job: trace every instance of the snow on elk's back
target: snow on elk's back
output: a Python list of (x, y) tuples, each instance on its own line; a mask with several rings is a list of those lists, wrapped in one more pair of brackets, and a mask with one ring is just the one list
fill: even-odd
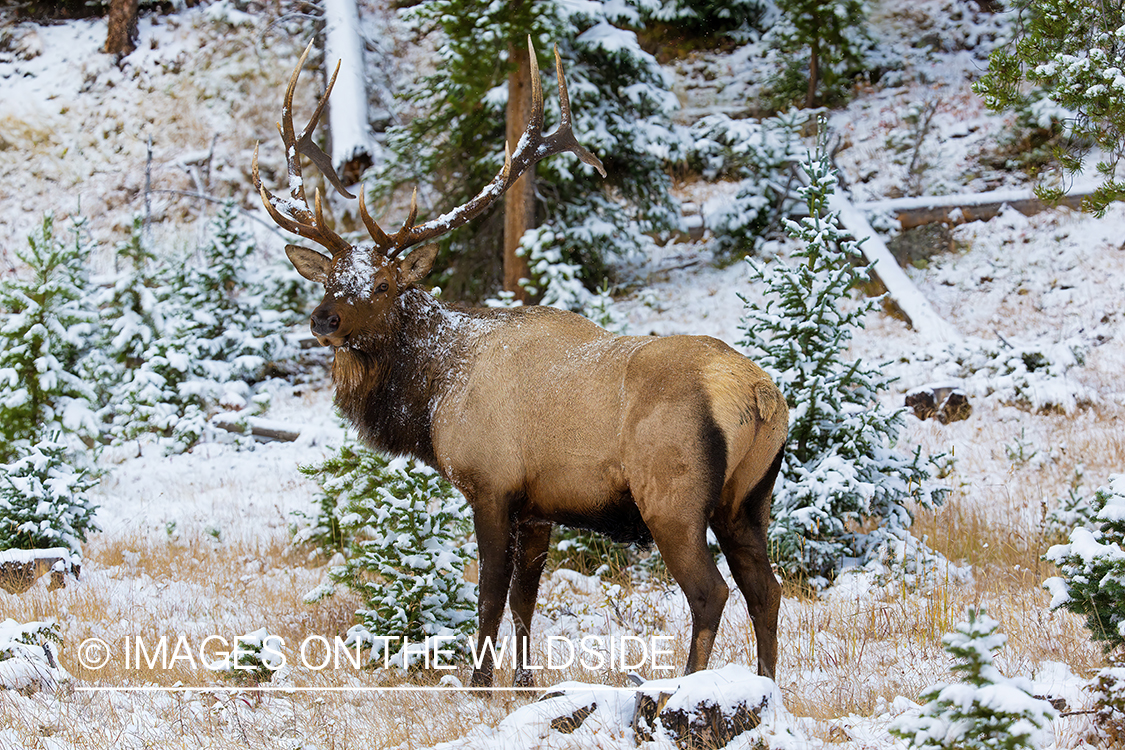
[(361, 299), (367, 298), (371, 295), (374, 285), (375, 268), (372, 264), (370, 256), (364, 252), (356, 251), (347, 254), (340, 260), (336, 268), (336, 280), (340, 286), (336, 291), (334, 296), (338, 299), (342, 298)]

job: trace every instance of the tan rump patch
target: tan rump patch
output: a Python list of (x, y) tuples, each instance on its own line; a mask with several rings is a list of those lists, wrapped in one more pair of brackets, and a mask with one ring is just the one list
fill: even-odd
[(725, 432), (743, 425), (750, 425), (760, 420), (769, 420), (776, 411), (778, 395), (776, 389), (763, 370), (751, 361), (732, 352), (728, 355), (715, 357), (703, 367), (703, 383), (714, 417)]
[(734, 471), (758, 435), (760, 426), (777, 419), (785, 404), (780, 392), (761, 368), (748, 359), (732, 351), (713, 358), (703, 368), (703, 385), (714, 418), (726, 436), (728, 451), (728, 473)]

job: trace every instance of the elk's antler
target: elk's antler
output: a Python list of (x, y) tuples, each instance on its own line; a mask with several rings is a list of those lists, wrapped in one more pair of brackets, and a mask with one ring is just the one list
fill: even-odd
[(352, 246), (328, 227), (323, 217), (323, 209), (319, 188), (314, 193), (314, 210), (310, 210), (305, 194), (300, 162), (300, 153), (307, 155), (334, 187), (347, 198), (355, 197), (346, 190), (332, 166), (331, 158), (312, 141), (312, 134), (327, 103), (339, 70), (339, 61), (309, 122), (299, 135), (295, 134), (292, 113), (292, 101), (298, 77), (312, 46), (311, 41), (302, 54), (289, 80), (283, 104), (281, 121), (277, 126), (286, 150), (291, 200), (279, 198), (268, 191), (261, 182), (258, 164), (258, 147), (256, 143), (252, 164), (252, 174), (255, 186), (259, 191), (267, 211), (278, 225), (287, 230), (320, 244), (334, 254), (348, 250)]
[(411, 246), (436, 238), (468, 222), (495, 204), (509, 187), (533, 165), (546, 157), (568, 151), (573, 153), (583, 162), (593, 167), (605, 178), (606, 173), (600, 160), (578, 142), (572, 131), (569, 99), (560, 55), (556, 46), (554, 50), (559, 91), (561, 115), (559, 126), (554, 132), (546, 136), (542, 134), (544, 103), (536, 55), (530, 36), (528, 40), (533, 107), (530, 119), (513, 153), (509, 144), (505, 143), (505, 163), (499, 173), (469, 202), (437, 218), (415, 226), (416, 206), (416, 191), (412, 199), (410, 213), (402, 228), (390, 237), (371, 219), (361, 198), (361, 216), (377, 246), (384, 249), (384, 254), (392, 258)]
[[(561, 116), (558, 128), (551, 134), (543, 135), (544, 103), (536, 55), (529, 35), (528, 40), (533, 107), (531, 117), (513, 153), (509, 144), (505, 143), (505, 163), (495, 177), (470, 201), (435, 219), (416, 225), (417, 191), (413, 193), (408, 217), (399, 231), (390, 236), (373, 220), (367, 210), (362, 189), (360, 193), (360, 215), (375, 245), (375, 251), (392, 259), (409, 247), (437, 238), (473, 219), (495, 204), (509, 187), (533, 165), (544, 158), (569, 151), (605, 177), (606, 173), (600, 160), (578, 142), (573, 133), (570, 108), (562, 62), (557, 47), (554, 51), (559, 92)], [(290, 78), (279, 128), (286, 148), (292, 201), (281, 200), (262, 187), (258, 172), (256, 147), (253, 165), (253, 177), (271, 217), (283, 228), (319, 243), (335, 253), (346, 250), (350, 245), (324, 225), (319, 190), (315, 195), (315, 213), (310, 211), (303, 190), (299, 155), (304, 152), (344, 196), (351, 197), (340, 182), (327, 155), (312, 142), (311, 136), (331, 92), (336, 76), (335, 71), (309, 123), (298, 137), (293, 133), (291, 106), (297, 78), (311, 46), (311, 42)]]

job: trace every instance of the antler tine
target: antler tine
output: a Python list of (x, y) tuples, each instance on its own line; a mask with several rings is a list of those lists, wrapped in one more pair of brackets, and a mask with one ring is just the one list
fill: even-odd
[[(532, 101), (532, 112), (525, 130), (525, 137), (529, 138), (538, 136), (542, 133), (544, 114), (544, 101), (537, 57), (530, 34), (528, 37), (528, 52)], [(556, 48), (556, 60), (558, 65), (557, 48)]]
[(411, 204), (408, 216), (402, 227), (391, 239), (391, 247), (388, 248), (385, 254), (388, 258), (396, 258), (405, 248), (414, 243), (408, 243), (411, 233), (415, 228), (414, 222), (416, 220), (418, 208), (417, 203), (417, 187), (412, 192)]
[(297, 140), (293, 125), (292, 106), (293, 98), (300, 73), (314, 44), (311, 40), (302, 53), (295, 67), (290, 76), (283, 101), (281, 120), (278, 124), (278, 129), (286, 149), (286, 157), (290, 182), (290, 191), (293, 198), (307, 205), (307, 201), (304, 193), (299, 153), (296, 147)]
[(572, 131), (571, 113), (561, 58), (556, 45), (554, 52), (560, 91), (561, 120), (558, 128), (546, 137), (541, 133), (544, 115), (544, 104), (537, 60), (530, 35), (528, 41), (533, 106), (528, 125), (514, 152), (505, 143), (505, 163), (489, 184), (467, 203), (443, 215), (417, 226), (413, 226), (413, 212), (401, 231), (390, 238), (395, 245), (387, 251), (388, 257), (394, 257), (409, 247), (438, 237), (468, 222), (496, 203), (507, 189), (535, 163), (549, 156), (568, 151), (575, 154), (581, 161), (593, 167), (605, 178), (606, 173), (600, 160), (578, 142)]
[(365, 203), (364, 191), (360, 189), (359, 198), (360, 203), (359, 205), (361, 218), (374, 242), (379, 251), (385, 253), (387, 248), (391, 247), (391, 240), (378, 224), (372, 218), (368, 212)]
[(340, 69), (341, 61), (338, 60), (335, 68), (326, 88), (325, 92), (318, 102), (317, 106), (308, 124), (297, 138), (297, 151), (307, 156), (317, 167), (325, 177), (340, 194), (346, 198), (352, 199), (356, 197), (348, 191), (337, 174), (330, 158), (312, 139), (312, 135), (327, 104)]
[[(305, 194), (299, 154), (308, 152), (302, 147), (306, 141), (330, 164), (329, 158), (312, 143), (310, 135), (323, 109), (335, 79), (334, 74), (326, 92), (317, 107), (309, 126), (298, 137), (294, 131), (292, 116), (292, 102), (299, 74), (312, 47), (311, 41), (302, 54), (290, 77), (283, 102), (282, 117), (277, 126), (285, 147), (291, 200), (280, 199), (265, 188), (260, 178), (258, 163), (258, 147), (256, 143), (252, 166), (252, 175), (268, 213), (275, 222), (284, 229), (317, 243), (336, 254), (347, 250), (352, 246), (328, 227), (324, 219), (324, 212), (319, 191), (314, 194), (315, 212), (310, 210)], [(339, 181), (333, 170), (324, 173), (334, 184)], [(316, 164), (316, 157), (310, 156)]]

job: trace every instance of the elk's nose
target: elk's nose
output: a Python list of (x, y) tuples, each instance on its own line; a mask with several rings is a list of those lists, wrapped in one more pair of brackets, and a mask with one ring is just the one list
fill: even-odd
[(340, 317), (336, 314), (332, 312), (317, 309), (312, 313), (311, 320), (311, 329), (314, 334), (320, 336), (325, 336), (330, 335), (336, 332), (340, 325)]

